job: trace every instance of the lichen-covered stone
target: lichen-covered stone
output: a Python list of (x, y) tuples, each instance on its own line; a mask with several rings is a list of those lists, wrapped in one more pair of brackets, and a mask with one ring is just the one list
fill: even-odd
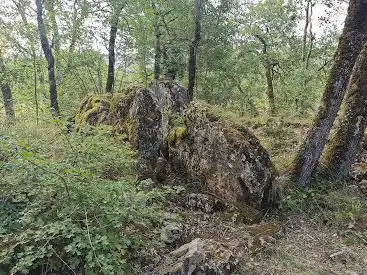
[(178, 113), (182, 111), (187, 107), (190, 102), (189, 96), (186, 89), (176, 82), (168, 81), (153, 81), (150, 88), (157, 98), (161, 109), (164, 110), (170, 109), (169, 110), (174, 113)]
[(230, 243), (223, 243), (208, 239), (203, 239), (197, 238), (174, 251), (170, 253), (167, 263), (160, 268), (157, 274), (172, 275), (213, 274), (223, 275), (228, 274), (233, 274), (237, 267), (242, 254), (244, 250), (240, 243), (236, 242)]
[(182, 239), (184, 231), (183, 230), (183, 225), (179, 223), (168, 223), (161, 229), (160, 234), (160, 240), (167, 244), (172, 244), (176, 243)]
[(190, 186), (214, 195), (219, 198), (229, 203), (237, 205), (247, 204), (253, 207), (258, 208), (267, 203), (274, 178), (276, 173), (267, 153), (260, 144), (257, 138), (245, 129), (238, 129), (230, 123), (212, 115), (208, 107), (197, 104), (193, 104), (183, 113), (187, 129), (184, 137), (169, 145), (169, 161), (172, 169), (178, 173), (184, 172), (182, 176), (187, 180)]
[(138, 167), (140, 172), (139, 178), (144, 179), (153, 177), (157, 160), (160, 155), (160, 149), (162, 142), (162, 134), (161, 130), (162, 120), (162, 115), (161, 110), (159, 107), (157, 98), (150, 89), (140, 89), (136, 95), (129, 115), (135, 122), (135, 135), (132, 139), (139, 153)]
[(117, 133), (126, 135), (131, 144), (139, 153), (138, 168), (139, 179), (151, 178), (156, 182), (165, 181), (166, 177), (173, 175), (181, 181), (190, 192), (209, 194), (228, 204), (234, 205), (239, 209), (259, 209), (268, 203), (271, 198), (271, 191), (276, 173), (267, 153), (260, 144), (257, 138), (244, 128), (223, 119), (208, 105), (193, 103), (189, 104), (189, 98), (185, 89), (177, 83), (165, 81), (154, 81), (149, 89), (141, 89), (136, 92), (123, 95), (115, 95), (89, 96), (81, 105), (76, 118), (77, 128), (86, 124), (95, 126), (99, 124), (111, 124)]

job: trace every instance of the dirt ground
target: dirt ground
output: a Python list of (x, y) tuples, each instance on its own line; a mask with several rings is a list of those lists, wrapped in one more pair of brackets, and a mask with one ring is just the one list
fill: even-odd
[(367, 274), (367, 237), (366, 230), (361, 231), (349, 230), (340, 230), (321, 225), (316, 225), (311, 219), (303, 219), (299, 217), (292, 217), (284, 225), (284, 232), (282, 237), (278, 239), (275, 243), (268, 246), (250, 258), (249, 262), (245, 263), (239, 274)]

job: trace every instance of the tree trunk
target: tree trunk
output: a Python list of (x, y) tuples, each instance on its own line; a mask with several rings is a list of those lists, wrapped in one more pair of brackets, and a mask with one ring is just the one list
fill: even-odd
[(46, 11), (47, 9), (52, 29), (52, 33), (53, 33), (51, 44), (53, 49), (54, 49), (54, 64), (56, 72), (58, 82), (62, 82), (62, 76), (60, 62), (59, 64), (58, 60), (60, 57), (60, 48), (61, 50), (60, 40), (59, 29), (57, 24), (55, 6), (55, 0), (46, 0), (45, 2), (44, 0)]
[(274, 90), (273, 81), (273, 65), (267, 60), (264, 65), (266, 71), (267, 87), (267, 96), (269, 104), (269, 111), (271, 115), (274, 115), (276, 111), (275, 104)]
[(50, 103), (51, 113), (56, 117), (60, 116), (60, 112), (58, 103), (57, 88), (55, 76), (54, 59), (50, 45), (47, 36), (42, 14), (43, 7), (42, 6), (42, 0), (36, 0), (37, 12), (37, 18), (38, 28), (40, 35), (41, 43), (43, 51), (48, 63), (48, 73), (49, 85), (50, 99)]
[(161, 55), (162, 57), (161, 48), (161, 39), (160, 24), (159, 20), (160, 14), (158, 8), (153, 0), (151, 3), (153, 9), (155, 13), (154, 27), (155, 39), (155, 50), (154, 69), (154, 79), (157, 80), (160, 78), (161, 70), (161, 66), (160, 68), (161, 62)]
[(326, 154), (324, 163), (326, 170), (333, 178), (342, 180), (348, 177), (352, 165), (356, 159), (360, 151), (363, 139), (367, 121), (367, 43), (365, 43), (364, 47), (357, 60), (353, 70), (347, 91), (346, 108), (343, 118), (334, 137), (333, 138)]
[(269, 107), (269, 111), (270, 115), (274, 115), (276, 113), (275, 102), (274, 92), (273, 79), (273, 70), (274, 66), (278, 65), (278, 62), (267, 57), (267, 48), (268, 46), (264, 38), (260, 35), (255, 35), (255, 37), (259, 39), (263, 46), (262, 52), (263, 56), (263, 63), (265, 70), (265, 74), (267, 83), (267, 87), (266, 94), (268, 99)]
[(197, 62), (197, 54), (198, 46), (200, 42), (201, 38), (201, 0), (195, 0), (195, 36), (190, 47), (189, 59), (188, 74), (188, 93), (190, 100), (192, 100), (194, 91), (196, 78)]
[(156, 13), (155, 32), (156, 41), (155, 48), (154, 73), (154, 77), (157, 81), (160, 77), (161, 69), (160, 70), (161, 56), (161, 35), (159, 25), (159, 20), (158, 22), (159, 15), (157, 10)]
[(309, 47), (307, 55), (305, 62), (306, 63), (305, 68), (308, 69), (309, 67), (309, 63), (311, 56), (312, 53), (314, 40), (315, 38), (313, 34), (312, 24), (313, 8), (312, 2), (309, 9), (309, 16), (310, 20), (309, 27)]
[(69, 49), (68, 48), (67, 67), (66, 65), (67, 71), (69, 71), (72, 65), (73, 60), (73, 56), (78, 38), (79, 34), (79, 28), (82, 26), (83, 22), (87, 16), (87, 12), (84, 10), (86, 7), (86, 1), (84, 0), (83, 1), (80, 7), (81, 13), (80, 17), (79, 15), (78, 17), (78, 0), (74, 0), (73, 8), (72, 25), (71, 35)]
[(306, 186), (310, 181), (313, 170), (317, 164), (328, 138), (332, 126), (343, 99), (348, 82), (356, 59), (366, 38), (367, 30), (367, 0), (351, 0), (349, 4), (349, 8), (342, 35), (340, 39), (333, 66), (329, 76), (320, 107), (312, 128), (310, 130), (295, 160), (294, 171), (294, 179), (300, 186)]
[(6, 70), (4, 62), (0, 52), (0, 87), (2, 92), (4, 104), (5, 113), (6, 117), (9, 121), (13, 120), (15, 117), (15, 110), (14, 112), (12, 93), (9, 85), (6, 80)]
[(108, 72), (107, 76), (106, 91), (107, 93), (111, 93), (113, 92), (115, 76), (115, 44), (117, 33), (119, 20), (120, 10), (114, 12), (111, 22), (110, 31), (109, 45), (108, 49), (109, 55)]
[(311, 17), (310, 19), (310, 14), (311, 0), (306, 0), (307, 2), (305, 9), (305, 23), (303, 37), (302, 54), (302, 61), (305, 62), (306, 58), (306, 48), (307, 40), (308, 28), (310, 23)]

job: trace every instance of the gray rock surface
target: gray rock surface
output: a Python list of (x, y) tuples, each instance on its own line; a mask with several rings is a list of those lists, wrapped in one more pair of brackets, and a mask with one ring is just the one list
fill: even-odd
[(243, 246), (239, 243), (223, 243), (208, 239), (203, 239), (197, 238), (192, 241), (180, 247), (176, 250), (170, 253), (168, 258), (166, 260), (167, 263), (160, 267), (156, 274), (173, 275), (189, 275), (196, 274), (205, 275), (216, 274), (220, 275), (231, 274), (236, 270), (243, 251)]
[[(90, 125), (106, 124), (113, 125), (118, 133), (125, 133), (132, 146), (139, 152), (138, 169), (139, 179), (151, 178), (156, 182), (170, 183), (170, 179), (166, 181), (167, 175), (174, 175), (191, 193), (202, 193), (210, 195), (226, 203), (241, 207), (245, 205), (258, 209), (262, 208), (271, 203), (273, 186), (276, 172), (265, 149), (261, 145), (257, 138), (244, 128), (221, 118), (217, 115), (215, 110), (208, 105), (197, 103), (189, 103), (187, 92), (183, 87), (176, 83), (167, 81), (154, 81), (149, 89), (141, 89), (136, 92), (125, 95), (102, 96), (88, 97), (81, 105), (76, 118), (78, 129), (83, 123)], [(203, 211), (211, 211), (211, 206), (204, 203), (201, 207)]]
[(209, 109), (198, 104), (193, 104), (183, 112), (186, 130), (185, 134), (170, 140), (169, 150), (170, 164), (173, 170), (179, 173), (185, 172), (182, 178), (186, 178), (190, 185), (197, 188), (225, 201), (236, 205), (247, 204), (256, 208), (266, 205), (271, 199), (271, 192), (276, 172), (265, 149), (260, 144), (257, 138), (245, 129), (239, 129), (231, 123), (213, 115)]

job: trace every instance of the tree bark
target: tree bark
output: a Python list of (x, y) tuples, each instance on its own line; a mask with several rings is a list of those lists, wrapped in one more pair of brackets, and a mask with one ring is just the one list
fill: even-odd
[(306, 53), (307, 39), (308, 29), (310, 22), (310, 14), (311, 0), (306, 0), (307, 2), (305, 9), (305, 23), (303, 37), (302, 54), (302, 61), (305, 62), (306, 58)]
[(159, 12), (155, 6), (154, 2), (152, 2), (153, 7), (155, 10), (155, 27), (154, 25), (155, 31), (155, 36), (156, 40), (155, 47), (155, 51), (154, 70), (154, 76), (155, 80), (158, 80), (160, 78), (161, 70), (160, 66), (161, 62), (161, 35), (159, 23)]
[(259, 39), (263, 46), (262, 52), (263, 56), (263, 63), (265, 70), (265, 74), (267, 83), (267, 87), (266, 94), (268, 99), (269, 107), (269, 111), (270, 115), (274, 115), (276, 113), (275, 100), (274, 92), (273, 79), (273, 69), (278, 63), (278, 62), (267, 57), (267, 49), (268, 45), (263, 37), (259, 35), (255, 35), (255, 37)]
[(72, 24), (70, 43), (68, 51), (67, 64), (66, 69), (67, 67), (67, 71), (69, 71), (72, 65), (73, 60), (73, 56), (78, 38), (79, 32), (79, 30), (88, 14), (84, 9), (86, 9), (86, 1), (84, 0), (83, 1), (80, 7), (80, 17), (78, 14), (78, 0), (74, 0), (73, 9)]
[(55, 7), (56, 1), (54, 0), (46, 0), (45, 2), (44, 0), (46, 10), (48, 11), (49, 19), (51, 24), (53, 37), (52, 35), (51, 47), (54, 49), (54, 64), (56, 72), (57, 77), (57, 81), (60, 82), (62, 81), (62, 75), (60, 63), (59, 64), (58, 60), (60, 57), (60, 51), (61, 47), (60, 42), (59, 28), (57, 24)]
[(315, 39), (313, 32), (312, 25), (313, 5), (312, 2), (309, 9), (309, 16), (310, 20), (309, 25), (309, 47), (307, 55), (305, 62), (306, 63), (305, 68), (308, 69), (309, 67), (309, 63), (311, 56), (313, 48), (314, 39)]
[(6, 80), (6, 70), (4, 62), (0, 52), (0, 85), (3, 97), (5, 113), (7, 119), (11, 121), (15, 118), (15, 110), (14, 112), (12, 93), (9, 85), (7, 81)]
[(346, 108), (341, 122), (335, 135), (332, 140), (325, 157), (324, 164), (327, 172), (334, 178), (340, 180), (347, 178), (349, 175), (351, 167), (360, 152), (361, 146), (364, 136), (367, 120), (367, 43), (365, 43), (362, 51), (358, 57), (351, 76), (347, 91)]
[(154, 67), (154, 78), (157, 80), (159, 80), (161, 72), (160, 64), (161, 62), (161, 52), (160, 39), (161, 35), (159, 31), (160, 30), (157, 30), (156, 35), (155, 56)]
[(42, 1), (40, 0), (35, 0), (37, 8), (37, 18), (38, 28), (39, 32), (43, 51), (48, 63), (48, 74), (49, 84), (50, 102), (50, 106), (51, 112), (53, 116), (58, 117), (60, 113), (58, 102), (57, 89), (55, 74), (55, 70), (54, 59), (51, 48), (49, 42), (47, 38), (46, 31), (43, 19), (42, 10), (43, 12)]
[(118, 27), (119, 19), (121, 11), (122, 7), (121, 8), (121, 9), (115, 10), (112, 17), (111, 21), (110, 32), (109, 45), (108, 49), (109, 55), (108, 72), (107, 76), (106, 91), (107, 93), (111, 93), (113, 92), (115, 76), (115, 45)]
[(293, 173), (294, 179), (300, 186), (305, 186), (310, 182), (312, 173), (316, 166), (326, 143), (332, 126), (344, 96), (345, 92), (354, 64), (363, 44), (366, 40), (367, 28), (367, 0), (350, 0), (348, 11), (342, 35), (340, 38), (338, 48), (336, 52), (333, 66), (329, 76), (320, 107), (316, 118), (295, 160)]
[(270, 115), (274, 115), (276, 113), (275, 100), (274, 94), (273, 77), (273, 67), (274, 65), (267, 60), (264, 63), (265, 71), (266, 69), (267, 88), (267, 96), (269, 104), (269, 109)]
[(200, 42), (201, 38), (201, 0), (195, 0), (195, 36), (190, 46), (189, 60), (188, 73), (188, 94), (191, 101), (193, 98), (194, 91), (196, 78), (197, 64), (197, 54), (198, 46)]

